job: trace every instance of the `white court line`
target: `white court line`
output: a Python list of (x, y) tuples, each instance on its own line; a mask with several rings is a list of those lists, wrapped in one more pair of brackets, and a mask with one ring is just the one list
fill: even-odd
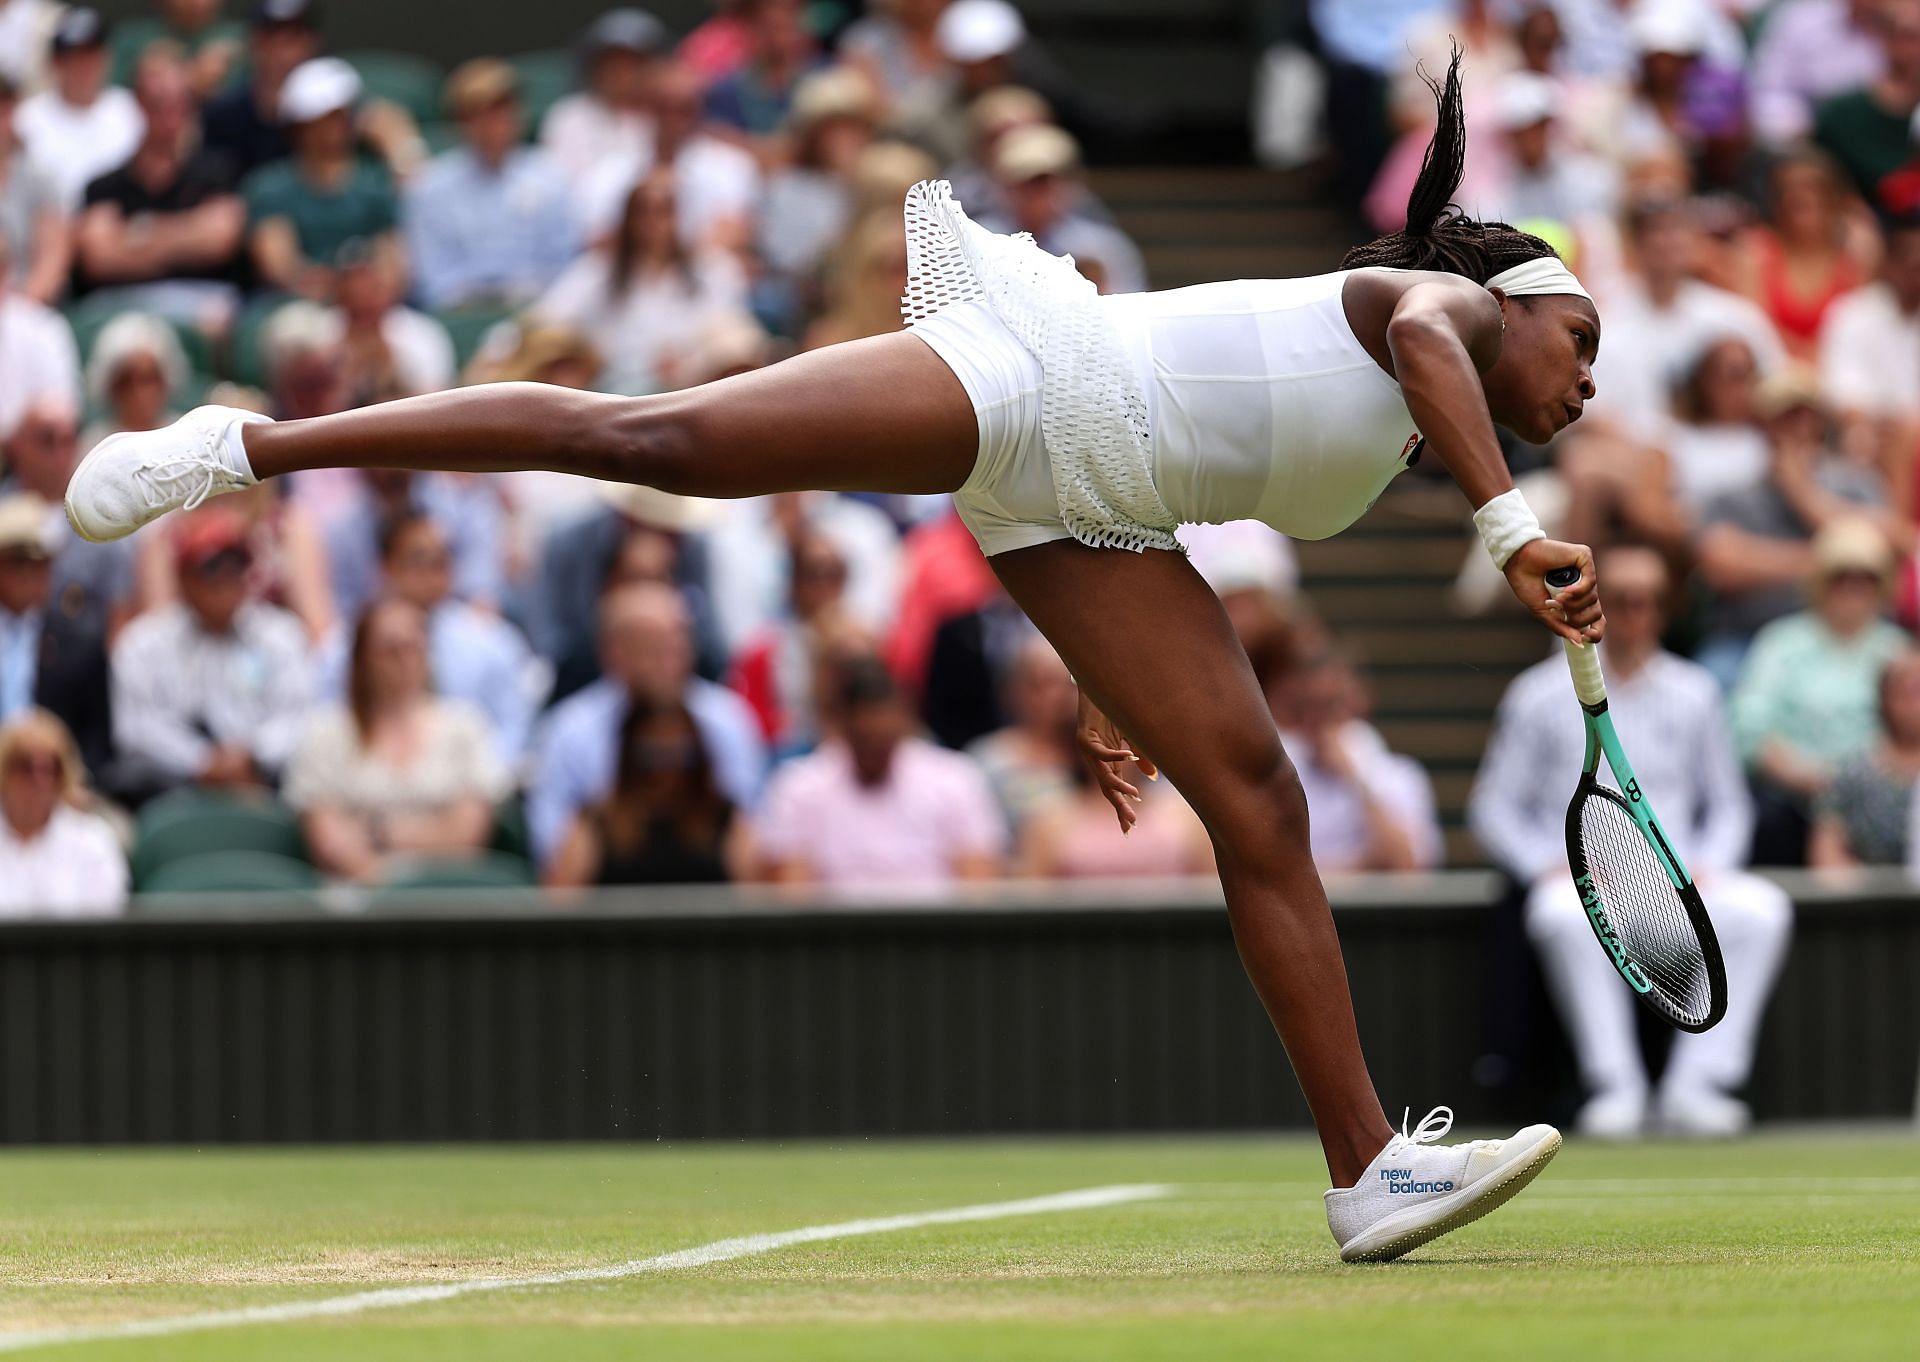
[(1156, 1183), (1094, 1187), (1025, 1199), (879, 1217), (727, 1239), (629, 1262), (529, 1276), (493, 1278), (383, 1289), (333, 1297), (164, 1318), (6, 1334), (0, 1334), (0, 1352), (94, 1341), (154, 1337), (252, 1325), (274, 1324), (435, 1302), (472, 1294), (617, 1279), (708, 1265), (766, 1253), (789, 1246), (931, 1226), (1105, 1207), (1166, 1196), (1168, 1187)]

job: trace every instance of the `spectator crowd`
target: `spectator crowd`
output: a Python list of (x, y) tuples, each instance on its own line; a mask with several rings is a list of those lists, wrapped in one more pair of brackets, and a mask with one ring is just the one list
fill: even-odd
[[(111, 909), (127, 888), (121, 849), (144, 810), (193, 797), (275, 798), (298, 819), (307, 858), (329, 878), (379, 886), (426, 863), (515, 857), (547, 885), (744, 880), (930, 892), (984, 876), (1190, 875), (1211, 869), (1211, 846), (1178, 795), (1158, 785), (1124, 840), (1074, 757), (1071, 679), (1005, 597), (944, 499), (805, 493), (718, 505), (554, 474), (303, 473), (174, 517), (119, 545), (75, 539), (57, 509), (76, 457), (112, 432), (154, 428), (203, 399), (295, 419), (472, 382), (523, 380), (650, 394), (750, 371), (798, 350), (898, 329), (907, 259), (899, 203), (914, 180), (944, 174), (981, 223), (1031, 233), (1110, 292), (1147, 286), (1141, 255), (1085, 182), (1080, 148), (1094, 117), (1005, 0), (733, 0), (683, 36), (637, 8), (601, 14), (570, 50), (470, 59), (446, 73), (405, 54), (336, 52), (314, 0), (164, 0), (116, 27), (87, 7), (0, 0), (0, 866), (0, 911)], [(1609, 549), (1624, 577), (1617, 685), (1678, 724), (1666, 798), (1697, 860), (1750, 899), (1756, 971), (1779, 955), (1778, 905), (1739, 876), (1750, 862), (1905, 862), (1920, 753), (1916, 464), (1920, 434), (1920, 0), (1310, 0), (1300, 43), (1326, 97), (1303, 140), (1324, 139), (1360, 231), (1392, 230), (1431, 128), (1432, 101), (1407, 60), (1463, 46), (1470, 141), (1462, 206), (1550, 237), (1598, 296), (1605, 330), (1588, 419), (1513, 463), (1551, 531)], [(1417, 870), (1444, 859), (1430, 780), (1371, 726), (1361, 670), (1294, 597), (1286, 544), (1257, 526), (1194, 533), (1193, 557), (1229, 607), (1309, 792), (1315, 853), (1326, 870)], [(1539, 784), (1557, 679), (1524, 676), (1503, 707), (1471, 820), (1490, 857), (1530, 887), (1560, 873), (1518, 793)], [(1594, 1085), (1636, 1091), (1617, 1043), (1593, 1041)], [(1541, 902), (1528, 919), (1543, 952), (1562, 939), (1563, 904)], [(1740, 1061), (1703, 1056), (1718, 1084)], [(1673, 1101), (1711, 1106), (1705, 1082)]]

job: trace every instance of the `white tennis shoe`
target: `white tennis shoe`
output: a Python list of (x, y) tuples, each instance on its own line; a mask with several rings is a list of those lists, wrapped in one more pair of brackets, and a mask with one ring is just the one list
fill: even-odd
[(65, 495), (66, 515), (75, 532), (88, 541), (102, 542), (119, 539), (171, 510), (196, 508), (210, 497), (242, 489), (256, 482), (237, 437), (238, 425), (267, 422), (261, 414), (220, 406), (201, 406), (160, 430), (114, 434), (103, 440), (77, 465)]
[(1549, 1125), (1530, 1125), (1507, 1139), (1447, 1145), (1437, 1143), (1452, 1127), (1451, 1109), (1438, 1106), (1414, 1130), (1394, 1136), (1350, 1189), (1330, 1189), (1325, 1195), (1329, 1225), (1344, 1262), (1392, 1260), (1495, 1209), (1525, 1187), (1558, 1152), (1562, 1142), (1559, 1132)]

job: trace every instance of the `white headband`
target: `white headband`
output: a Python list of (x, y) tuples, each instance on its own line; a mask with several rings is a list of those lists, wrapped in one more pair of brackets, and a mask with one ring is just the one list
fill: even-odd
[(1510, 296), (1528, 296), (1562, 294), (1578, 296), (1593, 302), (1593, 298), (1561, 260), (1553, 256), (1543, 256), (1525, 262), (1494, 275), (1484, 282), (1487, 289), (1499, 288)]

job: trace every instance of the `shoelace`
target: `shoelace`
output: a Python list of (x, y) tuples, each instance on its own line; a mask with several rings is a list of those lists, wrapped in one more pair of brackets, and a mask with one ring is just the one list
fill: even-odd
[(157, 497), (170, 497), (173, 490), (186, 483), (193, 483), (180, 508), (187, 511), (195, 510), (232, 478), (219, 463), (211, 441), (221, 437), (217, 432), (205, 441), (206, 447), (202, 453), (177, 455), (140, 465), (133, 472), (133, 477), (148, 484)]
[(1437, 1143), (1449, 1133), (1454, 1120), (1452, 1110), (1444, 1105), (1431, 1110), (1410, 1133), (1407, 1128), (1407, 1122), (1410, 1117), (1410, 1108), (1403, 1108), (1402, 1139), (1415, 1144)]

